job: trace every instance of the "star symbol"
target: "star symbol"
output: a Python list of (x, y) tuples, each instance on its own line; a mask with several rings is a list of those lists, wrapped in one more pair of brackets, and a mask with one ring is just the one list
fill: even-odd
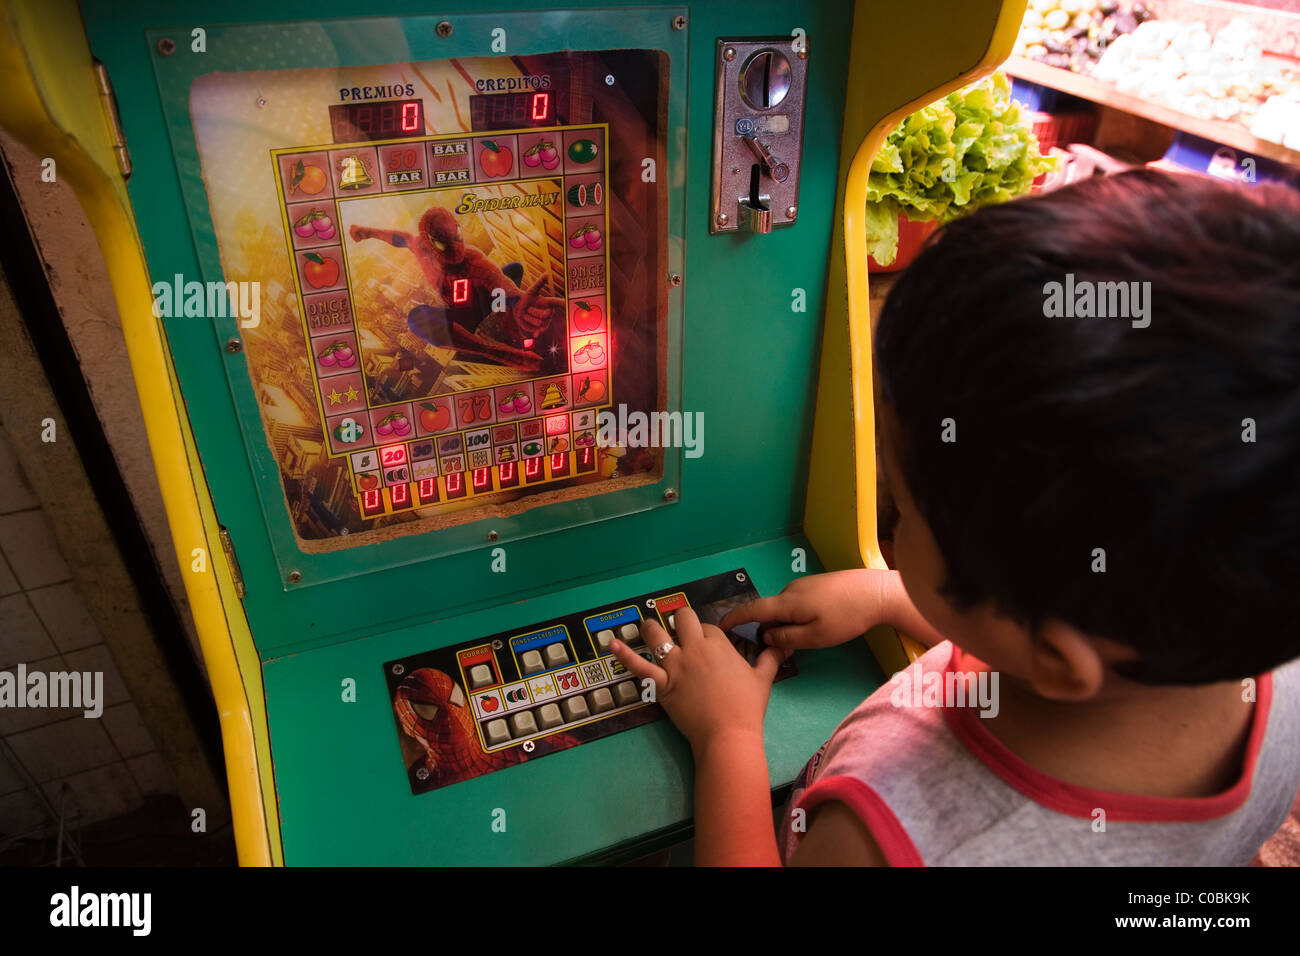
[(350, 402), (354, 402), (358, 400), (359, 394), (356, 388), (350, 385), (346, 393), (347, 400)]
[(342, 399), (342, 395), (335, 389), (330, 392), (328, 396), (330, 405), (336, 405), (340, 403)]

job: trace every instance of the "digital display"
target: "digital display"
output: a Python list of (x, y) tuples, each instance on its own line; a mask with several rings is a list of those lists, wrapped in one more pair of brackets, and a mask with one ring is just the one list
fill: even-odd
[(470, 108), (471, 130), (484, 131), (550, 126), (555, 124), (554, 96), (550, 91), (526, 91), (497, 94), (475, 95), (470, 97)]
[(384, 140), (424, 136), (425, 132), (423, 100), (411, 99), (335, 105), (330, 107), (330, 117), (333, 139), (336, 143)]

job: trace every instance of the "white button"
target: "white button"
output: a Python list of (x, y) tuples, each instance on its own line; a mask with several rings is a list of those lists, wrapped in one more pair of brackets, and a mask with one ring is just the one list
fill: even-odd
[(537, 709), (536, 713), (539, 727), (544, 731), (559, 725), (564, 722), (559, 706), (554, 703), (548, 703)]
[(633, 681), (627, 680), (615, 685), (613, 689), (613, 695), (616, 706), (621, 707), (637, 702), (639, 699), (639, 694)]
[(597, 645), (600, 652), (605, 652), (609, 650), (610, 644), (614, 638), (614, 633), (612, 629), (605, 629), (598, 632), (596, 636)]
[(590, 716), (590, 712), (588, 708), (587, 703), (582, 696), (579, 695), (565, 699), (561, 703), (561, 707), (565, 717), (566, 721), (574, 721), (584, 719)]
[(480, 664), (472, 667), (469, 673), (469, 676), (471, 689), (477, 689), (481, 687), (487, 686), (493, 683), (493, 673), (491, 668), (485, 664)]
[(544, 654), (547, 668), (561, 666), (569, 662), (569, 657), (564, 643), (555, 643), (546, 647)]
[(528, 650), (522, 656), (521, 661), (524, 675), (530, 675), (540, 672), (545, 669), (541, 654), (535, 650)]
[(614, 701), (609, 689), (602, 687), (591, 692), (587, 695), (592, 713), (599, 714), (614, 709)]
[(619, 638), (625, 643), (631, 644), (641, 639), (640, 627), (635, 623), (630, 623), (622, 626), (619, 632)]
[(675, 631), (675, 614), (669, 614), (666, 620), (668, 629), (671, 631)]
[(507, 742), (510, 738), (510, 732), (504, 719), (499, 718), (491, 721), (486, 725), (486, 732), (487, 742), (489, 746), (496, 746)]
[(518, 738), (524, 738), (534, 736), (538, 733), (538, 727), (532, 711), (525, 710), (512, 715), (509, 719), (513, 737)]

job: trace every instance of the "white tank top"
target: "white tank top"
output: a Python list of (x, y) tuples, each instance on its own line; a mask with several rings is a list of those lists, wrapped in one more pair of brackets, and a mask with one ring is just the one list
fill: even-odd
[(925, 690), (962, 683), (947, 676), (960, 673), (960, 651), (947, 641), (934, 647), (850, 714), (799, 776), (780, 832), (783, 859), (788, 860), (801, 837), (802, 824), (816, 805), (833, 799), (847, 805), (871, 832), (889, 865), (997, 865), (1214, 866), (1247, 864), (1284, 821), (1300, 787), (1300, 658), (1258, 679), (1256, 705), (1241, 777), (1229, 790), (1207, 798), (1167, 798), (1108, 792), (1071, 785), (1039, 772), (1014, 755), (983, 726), (976, 706), (912, 706), (925, 701)]

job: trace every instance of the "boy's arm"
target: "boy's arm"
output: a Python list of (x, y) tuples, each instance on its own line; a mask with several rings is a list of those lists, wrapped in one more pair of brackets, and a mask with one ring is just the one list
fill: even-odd
[(407, 248), (411, 246), (416, 238), (414, 235), (399, 230), (377, 229), (356, 225), (351, 225), (349, 232), (353, 241), (362, 241), (372, 238), (379, 239), (397, 248)]
[(695, 864), (703, 866), (780, 866), (780, 858), (774, 833), (768, 774), (761, 731), (719, 732), (694, 749), (695, 777)]
[(888, 866), (883, 854), (869, 831), (855, 814), (842, 802), (830, 801), (817, 808), (809, 828), (790, 861), (790, 866)]

